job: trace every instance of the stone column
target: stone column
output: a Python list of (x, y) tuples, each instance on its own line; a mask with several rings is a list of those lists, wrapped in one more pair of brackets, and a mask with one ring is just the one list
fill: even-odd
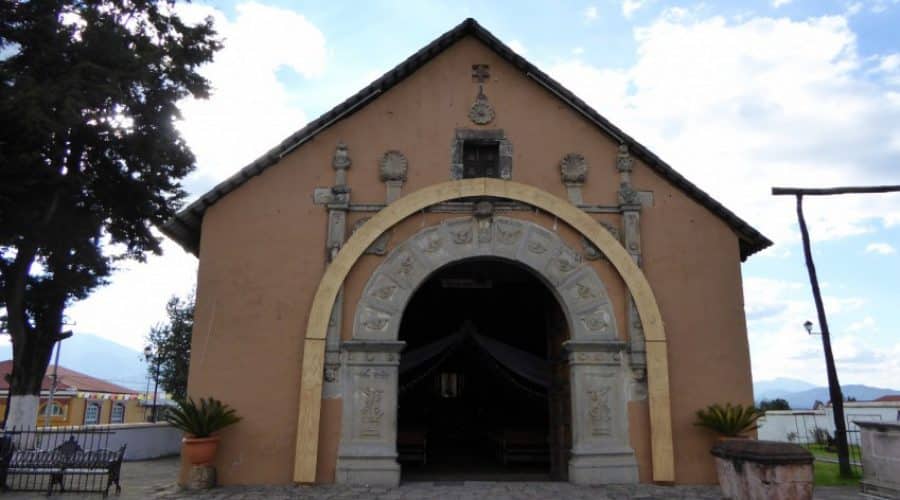
[(572, 412), (572, 449), (569, 464), (569, 480), (577, 484), (599, 484), (636, 483), (638, 479), (638, 469), (633, 449), (629, 445), (626, 390), (623, 356), (627, 348), (626, 343), (617, 340), (595, 341), (573, 341), (563, 343), (567, 352), (570, 368)]
[(336, 479), (337, 483), (388, 486), (397, 486), (400, 480), (400, 466), (397, 460), (396, 441), (397, 425), (399, 353), (406, 344), (401, 341), (354, 340), (342, 343), (343, 419), (341, 442), (338, 452)]

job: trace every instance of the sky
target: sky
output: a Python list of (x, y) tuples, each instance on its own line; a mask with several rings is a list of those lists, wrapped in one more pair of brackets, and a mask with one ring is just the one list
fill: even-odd
[[(788, 377), (826, 384), (821, 337), (805, 333), (802, 322), (816, 317), (800, 244), (793, 199), (770, 196), (771, 187), (900, 184), (900, 12), (900, 0), (799, 0), (715, 1), (610, 0), (591, 2), (396, 1), (356, 2), (197, 2), (177, 7), (188, 21), (212, 15), (225, 44), (215, 61), (202, 69), (215, 88), (209, 101), (182, 101), (183, 120), (177, 125), (197, 156), (198, 169), (184, 181), (192, 200), (467, 17), (473, 17), (520, 54), (545, 71), (775, 242), (775, 246), (743, 263), (744, 294), (754, 380)], [(900, 388), (900, 193), (807, 199), (805, 204), (841, 382)], [(140, 350), (151, 326), (165, 318), (164, 304), (172, 294), (186, 295), (195, 284), (197, 260), (167, 240), (164, 256), (122, 265), (109, 284), (67, 312), (74, 330), (96, 334)]]

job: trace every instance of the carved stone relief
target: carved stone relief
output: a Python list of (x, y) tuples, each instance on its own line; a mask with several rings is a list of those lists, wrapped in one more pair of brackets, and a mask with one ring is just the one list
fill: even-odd
[(408, 161), (401, 151), (391, 150), (384, 154), (379, 162), (379, 175), (382, 182), (393, 181), (398, 181), (405, 182), (407, 179)]
[[(376, 484), (397, 484), (400, 469), (395, 460), (397, 384), (395, 352), (377, 346), (397, 342), (402, 314), (414, 290), (432, 273), (449, 264), (470, 257), (506, 258), (522, 264), (547, 282), (569, 319), (571, 340), (565, 343), (570, 351), (573, 447), (569, 469), (573, 482), (637, 482), (637, 466), (628, 441), (624, 372), (629, 362), (623, 357), (627, 344), (618, 340), (617, 325), (608, 293), (595, 270), (583, 263), (579, 254), (565, 244), (558, 234), (532, 222), (484, 213), (480, 216), (445, 220), (440, 224), (423, 229), (391, 251), (366, 284), (357, 307), (353, 330), (354, 341), (345, 342), (344, 373), (353, 373), (345, 382), (344, 430), (339, 454), (337, 478), (341, 482)], [(376, 347), (365, 349), (358, 347), (369, 343)]]
[(500, 216), (487, 217), (469, 217), (445, 220), (439, 225), (425, 228), (390, 252), (384, 263), (374, 273), (367, 284), (358, 307), (353, 329), (355, 338), (397, 339), (401, 313), (412, 292), (424, 278), (441, 267), (461, 259), (480, 256), (507, 258), (524, 264), (551, 284), (560, 300), (575, 315), (571, 317), (573, 338), (592, 339), (617, 338), (617, 326), (607, 291), (595, 270), (584, 264), (580, 255), (563, 243), (557, 234), (532, 222)]
[(483, 86), (480, 85), (478, 94), (475, 101), (470, 109), (468, 116), (473, 123), (480, 125), (485, 125), (493, 121), (495, 117), (495, 112), (483, 90)]
[(560, 162), (562, 181), (567, 184), (582, 184), (585, 182), (588, 168), (586, 160), (581, 154), (575, 153), (568, 153)]

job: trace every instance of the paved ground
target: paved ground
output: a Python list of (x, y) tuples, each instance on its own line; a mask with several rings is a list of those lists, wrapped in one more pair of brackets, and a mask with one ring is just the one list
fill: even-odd
[[(397, 488), (375, 488), (336, 486), (295, 487), (291, 486), (257, 487), (226, 487), (198, 493), (180, 491), (173, 483), (178, 467), (177, 458), (138, 462), (128, 462), (123, 465), (121, 482), (123, 486), (121, 500), (155, 499), (204, 500), (306, 499), (339, 500), (368, 499), (398, 500), (429, 499), (454, 500), (525, 499), (551, 499), (562, 498), (604, 500), (640, 499), (645, 500), (717, 500), (722, 498), (718, 487), (666, 487), (647, 485), (581, 487), (559, 482), (501, 482), (479, 481), (415, 482), (405, 483)], [(837, 500), (860, 498), (857, 488), (817, 488), (814, 500)], [(10, 492), (2, 495), (3, 500), (46, 499), (43, 494)], [(98, 494), (84, 494), (68, 493), (55, 498), (99, 498)]]

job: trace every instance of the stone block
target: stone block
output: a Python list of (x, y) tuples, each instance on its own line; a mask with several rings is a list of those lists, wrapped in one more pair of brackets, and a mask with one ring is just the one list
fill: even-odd
[(714, 446), (711, 452), (716, 458), (716, 466), (719, 483), (725, 498), (733, 500), (813, 500), (813, 456), (809, 451), (797, 445), (788, 443), (739, 439), (725, 439)]

